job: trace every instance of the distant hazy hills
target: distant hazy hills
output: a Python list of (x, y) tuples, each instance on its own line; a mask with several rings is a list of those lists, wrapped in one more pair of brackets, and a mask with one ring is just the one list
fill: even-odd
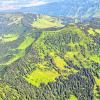
[(98, 14), (100, 9), (100, 0), (65, 0), (61, 2), (56, 2), (43, 5), (39, 6), (29, 7), (22, 8), (18, 10), (14, 11), (4, 11), (7, 12), (20, 12), (29, 13), (40, 14), (44, 14), (54, 16), (63, 16), (72, 17), (80, 19), (85, 19), (90, 18), (96, 14)]

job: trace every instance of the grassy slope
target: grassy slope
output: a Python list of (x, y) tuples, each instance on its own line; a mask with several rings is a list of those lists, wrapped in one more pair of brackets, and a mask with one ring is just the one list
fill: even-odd
[(38, 19), (34, 22), (33, 22), (32, 26), (35, 28), (43, 29), (44, 28), (52, 28), (63, 27), (65, 25), (61, 24), (60, 20), (58, 23), (57, 19), (53, 18), (49, 16), (41, 16), (40, 18), (36, 18)]
[[(16, 48), (13, 50), (19, 50), (19, 52), (13, 56), (6, 62), (4, 64), (0, 64), (1, 65), (9, 65), (16, 61), (17, 60), (21, 58), (25, 55), (25, 50), (33, 43), (34, 39), (29, 36), (27, 36), (21, 44)], [(9, 37), (7, 34), (5, 37)], [(11, 35), (10, 34), (10, 36), (11, 36)]]
[(19, 45), (18, 49), (20, 50), (24, 50), (28, 47), (33, 43), (34, 39), (28, 36), (27, 36), (23, 42)]

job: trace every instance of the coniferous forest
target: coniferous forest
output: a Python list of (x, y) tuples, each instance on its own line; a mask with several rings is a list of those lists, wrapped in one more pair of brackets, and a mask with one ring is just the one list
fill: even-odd
[[(78, 0), (71, 2), (68, 0), (69, 4), (66, 9), (71, 5), (73, 5), (72, 9), (68, 15), (59, 16), (57, 11), (57, 15), (54, 15), (54, 11), (51, 15), (49, 14), (50, 9), (45, 9), (48, 11), (47, 16), (46, 13), (43, 9), (45, 8), (54, 7), (55, 3), (50, 3), (53, 5), (48, 4), (40, 7), (40, 14), (32, 13), (12, 12), (8, 12), (0, 13), (0, 100), (100, 100), (100, 18), (100, 14), (97, 10), (96, 6), (97, 2), (92, 1), (91, 4), (83, 5), (87, 2), (81, 2), (81, 4), (77, 3), (77, 6), (74, 2)], [(79, 12), (77, 12), (77, 17), (75, 17), (76, 8), (73, 7), (78, 7)], [(22, 8), (21, 11), (25, 10), (26, 8)], [(86, 0), (89, 2), (92, 0)], [(97, 0), (97, 1), (99, 5), (99, 0)], [(58, 7), (60, 3), (58, 3), (57, 6)], [(95, 6), (92, 6), (94, 2)], [(41, 10), (45, 12), (43, 14)], [(80, 9), (83, 7), (84, 6), (84, 9)], [(84, 10), (85, 12), (80, 11)], [(29, 10), (31, 8), (27, 8)], [(93, 9), (96, 8), (96, 10)], [(63, 15), (63, 10), (62, 13)]]

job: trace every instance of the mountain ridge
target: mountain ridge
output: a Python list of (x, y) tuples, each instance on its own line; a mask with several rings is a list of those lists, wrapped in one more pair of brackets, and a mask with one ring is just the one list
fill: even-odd
[(27, 7), (26, 7), (16, 10), (12, 11), (14, 10), (9, 11), (11, 10), (7, 11), (4, 11), (5, 13), (10, 12), (14, 13), (18, 12), (27, 13), (39, 14), (43, 14), (53, 16), (61, 16), (65, 17), (63, 16), (69, 17), (73, 17), (77, 18), (81, 20), (87, 19), (91, 17), (94, 17), (92, 16), (96, 13), (100, 13), (98, 11), (100, 8), (100, 4), (99, 0), (93, 1), (95, 0), (87, 0), (89, 1), (85, 0), (79, 0), (81, 1), (77, 0), (64, 0), (60, 2), (55, 2), (39, 6)]

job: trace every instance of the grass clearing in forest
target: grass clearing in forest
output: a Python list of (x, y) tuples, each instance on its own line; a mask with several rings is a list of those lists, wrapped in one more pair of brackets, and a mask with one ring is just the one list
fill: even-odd
[(72, 95), (71, 94), (70, 99), (67, 100), (78, 100), (76, 96)]
[[(19, 49), (19, 53), (16, 54), (6, 62), (2, 64), (0, 64), (1, 65), (9, 65), (19, 59), (25, 55), (25, 49), (27, 48), (33, 43), (34, 39), (31, 37), (27, 36), (23, 42), (18, 46), (19, 47), (14, 49)], [(5, 38), (12, 36), (10, 34), (5, 36), (7, 37)]]
[(95, 81), (98, 86), (100, 86), (100, 78), (98, 78), (94, 76)]
[(88, 31), (89, 34), (94, 35), (95, 35), (95, 32), (91, 27)]
[(37, 87), (39, 87), (41, 83), (43, 83), (48, 84), (46, 83), (55, 81), (55, 78), (59, 76), (58, 72), (53, 69), (48, 71), (45, 71), (38, 69), (34, 71), (29, 75), (28, 74), (27, 78), (25, 78), (28, 82)]
[(100, 88), (100, 78), (98, 78), (94, 76), (95, 82), (96, 82), (94, 86), (93, 93), (94, 91), (94, 99), (97, 100), (97, 98), (99, 95), (97, 90), (97, 86), (99, 86)]
[(27, 36), (23, 42), (19, 45), (18, 49), (21, 50), (25, 49), (31, 45), (33, 43), (34, 39), (31, 37)]
[(95, 29), (95, 32), (99, 34), (100, 34), (100, 29)]
[(59, 27), (63, 27), (65, 25), (62, 24), (58, 21), (57, 21), (53, 18), (49, 16), (41, 16), (41, 17), (36, 20), (38, 21), (33, 22), (32, 26), (36, 28), (41, 28), (39, 29), (46, 28), (52, 28), (53, 27), (54, 28)]
[(0, 64), (1, 65), (10, 65), (11, 64), (25, 55), (25, 51), (20, 51), (19, 53), (14, 56), (10, 59), (8, 59), (10, 60), (4, 63), (5, 64)]
[(66, 65), (67, 67), (67, 63), (64, 61), (65, 60), (60, 57), (54, 54), (56, 53), (52, 52), (51, 51), (50, 55), (52, 58), (54, 62), (54, 63), (56, 66), (57, 67), (62, 70), (66, 69), (65, 68)]
[(9, 34), (5, 35), (1, 37), (0, 38), (1, 42), (12, 42), (16, 40), (17, 40), (19, 35), (17, 34)]
[(91, 60), (95, 62), (100, 64), (100, 57), (96, 56), (98, 55), (94, 55), (90, 57), (90, 61)]

